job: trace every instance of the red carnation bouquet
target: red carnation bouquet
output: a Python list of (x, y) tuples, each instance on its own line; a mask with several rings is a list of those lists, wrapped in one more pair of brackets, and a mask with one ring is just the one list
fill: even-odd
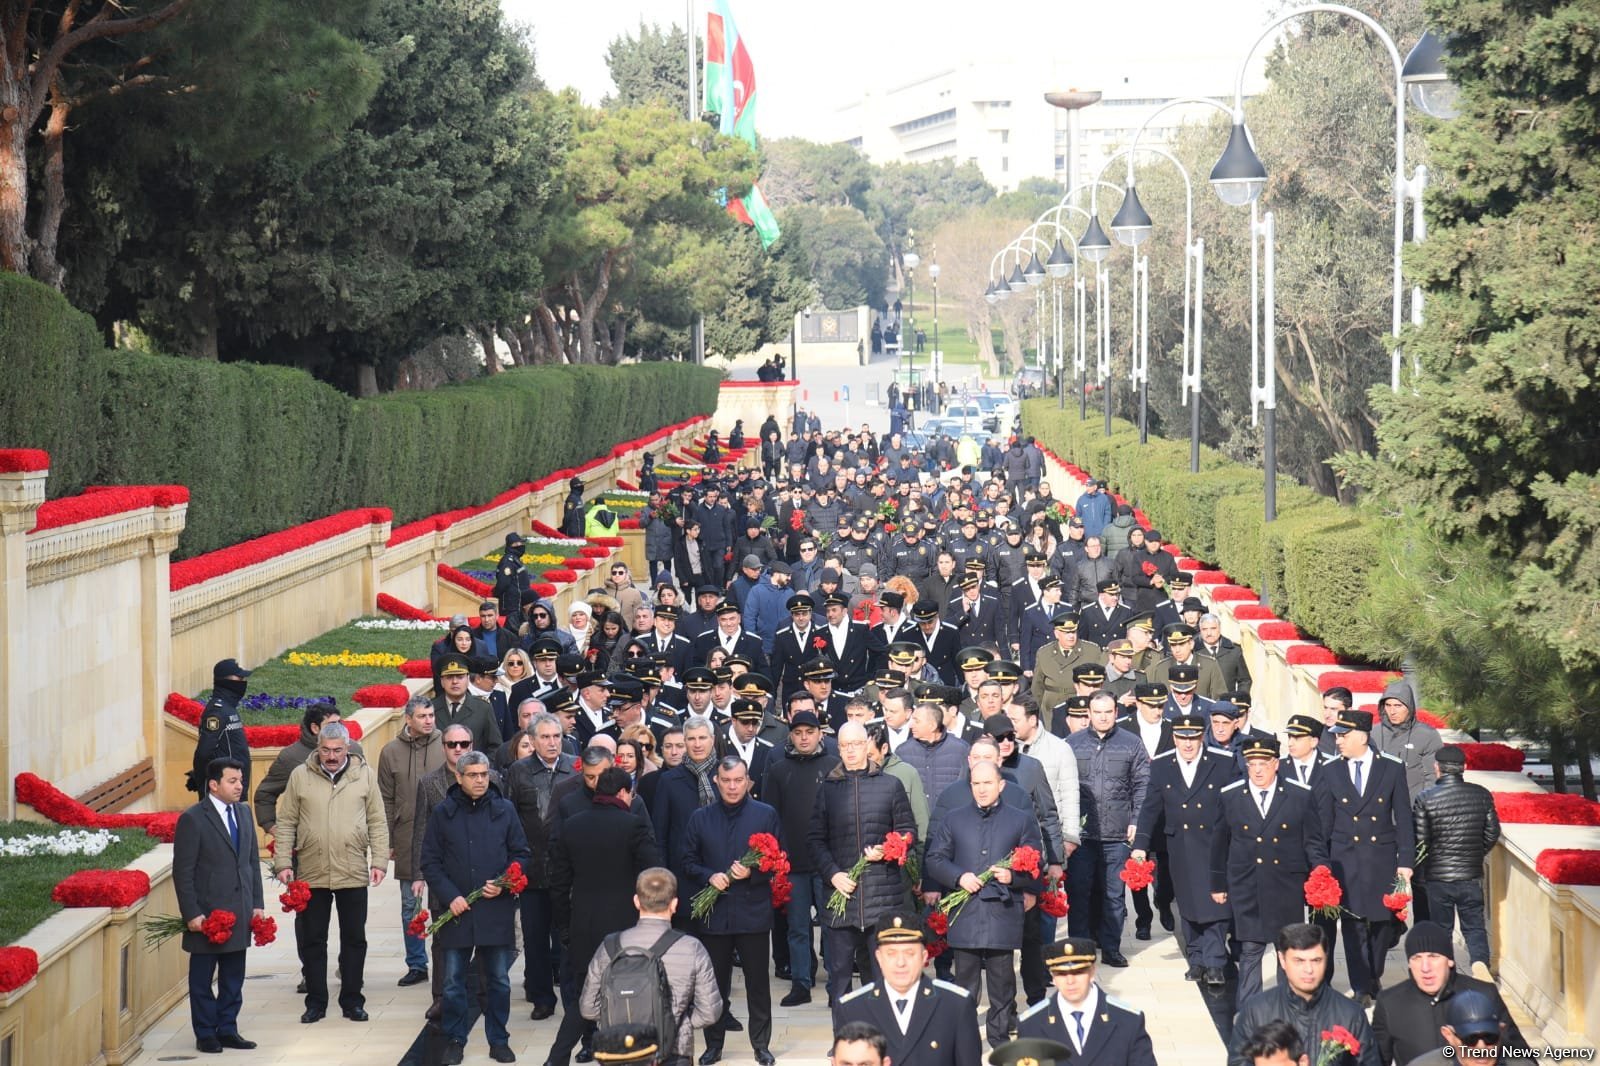
[(1383, 895), (1382, 900), (1384, 907), (1391, 911), (1397, 920), (1404, 922), (1409, 919), (1409, 909), (1412, 899), (1408, 883), (1403, 877), (1397, 876), (1391, 886), (1391, 891)]
[[(493, 880), (493, 884), (515, 896), (519, 895), (528, 887), (528, 880), (519, 862), (512, 862), (501, 875)], [(420, 935), (430, 936), (457, 916), (452, 912), (447, 910), (429, 924)], [(484, 889), (480, 887), (469, 894), (465, 899), (469, 906), (484, 897)]]
[[(140, 924), (144, 930), (147, 950), (155, 950), (172, 938), (188, 931), (187, 924), (180, 916), (157, 915)], [(237, 918), (230, 910), (214, 909), (203, 921), (200, 931), (211, 943), (219, 945), (227, 943), (232, 937)]]
[[(911, 832), (890, 832), (881, 846), (882, 852), (881, 861), (893, 862), (902, 867), (906, 865), (914, 838)], [(836, 889), (830, 895), (827, 903), (828, 911), (842, 918), (847, 909), (849, 897)], [(869, 861), (864, 853), (847, 872), (847, 876), (858, 885), (867, 868)]]
[(409, 936), (416, 938), (425, 938), (428, 933), (430, 922), (430, 915), (427, 909), (419, 909), (408, 923), (406, 931)]
[(791, 530), (797, 532), (803, 531), (805, 527), (805, 516), (803, 510), (797, 509), (791, 512), (789, 524)]
[(944, 954), (949, 947), (946, 937), (949, 931), (950, 919), (948, 915), (937, 909), (932, 909), (925, 918), (925, 928), (932, 938), (928, 941), (926, 948), (929, 959), (936, 958)]
[(1321, 1032), (1316, 1066), (1329, 1066), (1347, 1053), (1352, 1060), (1359, 1056), (1361, 1049), (1361, 1043), (1349, 1030), (1342, 1026), (1337, 1025)]
[(1140, 891), (1147, 887), (1155, 880), (1156, 862), (1150, 859), (1138, 861), (1130, 857), (1119, 874), (1119, 878), (1133, 891)]
[(1052, 881), (1047, 887), (1047, 891), (1041, 894), (1038, 901), (1038, 905), (1042, 913), (1050, 918), (1057, 919), (1065, 917), (1070, 909), (1066, 892), (1058, 882)]
[[(1037, 849), (1024, 845), (1016, 848), (996, 866), (1036, 877), (1040, 874), (1041, 855)], [(936, 905), (936, 909), (953, 919), (972, 894), (966, 890), (958, 888), (942, 897)], [(980, 885), (986, 884), (995, 877), (992, 867), (976, 875)]]
[[(738, 860), (738, 864), (752, 871), (758, 870), (773, 875), (772, 891), (775, 907), (780, 906), (778, 899), (781, 878), (785, 904), (792, 893), (792, 884), (787, 880), (791, 867), (786, 854), (780, 847), (776, 837), (769, 833), (755, 833), (748, 839), (746, 853)], [(697, 921), (704, 921), (725, 891), (709, 884), (691, 899), (691, 918)], [(732, 868), (725, 873), (732, 879)]]
[(305, 910), (311, 900), (311, 892), (309, 884), (301, 879), (289, 882), (286, 891), (279, 895), (279, 900), (285, 913), (299, 913)]
[(1319, 865), (1313, 869), (1304, 886), (1305, 901), (1315, 915), (1326, 918), (1338, 917), (1342, 909), (1342, 888), (1327, 865)]
[(257, 917), (252, 917), (250, 924), (254, 946), (261, 947), (271, 944), (276, 938), (277, 927), (276, 920), (270, 916)]

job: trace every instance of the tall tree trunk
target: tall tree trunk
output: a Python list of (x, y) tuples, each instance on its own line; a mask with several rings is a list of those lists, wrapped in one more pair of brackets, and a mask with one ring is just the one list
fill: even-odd
[(548, 306), (540, 305), (534, 310), (534, 319), (539, 328), (543, 341), (539, 355), (538, 362), (542, 364), (557, 364), (562, 361), (563, 347), (560, 331), (553, 312)]
[(1550, 758), (1553, 778), (1553, 788), (1558, 793), (1567, 793), (1566, 767), (1567, 747), (1565, 737), (1558, 731), (1552, 729), (1549, 739)]
[(65, 208), (64, 173), (64, 136), (71, 107), (57, 78), (52, 82), (48, 118), (44, 129), (43, 198), (38, 218), (31, 269), (38, 280), (58, 290), (63, 287), (64, 271), (57, 258), (59, 231)]
[(1586, 798), (1592, 801), (1597, 800), (1595, 775), (1593, 771), (1591, 749), (1586, 737), (1580, 732), (1575, 738), (1575, 745), (1578, 772), (1583, 793)]
[(502, 322), (496, 325), (496, 333), (500, 340), (506, 344), (514, 366), (520, 366), (525, 365), (525, 359), (521, 347), (521, 339), (510, 325)]
[(375, 365), (369, 362), (363, 362), (356, 365), (356, 394), (358, 398), (368, 398), (377, 396), (379, 392)]
[(0, 47), (0, 112), (0, 270), (27, 275), (32, 243), (26, 232), (28, 189), (27, 140), (31, 123), (26, 60), (13, 54), (12, 47)]
[(497, 349), (495, 331), (492, 325), (487, 323), (476, 323), (473, 328), (475, 334), (484, 352), (486, 373), (490, 375), (497, 375), (502, 370)]
[(600, 313), (604, 309), (608, 295), (615, 252), (609, 251), (603, 253), (595, 272), (595, 282), (593, 290), (585, 300), (579, 291), (579, 311), (577, 329), (577, 341), (578, 361), (592, 365), (601, 363), (601, 353), (597, 346), (596, 330)]
[(625, 342), (628, 330), (628, 325), (625, 317), (620, 317), (613, 322), (611, 327), (610, 350), (608, 363), (614, 366), (621, 363), (624, 353)]

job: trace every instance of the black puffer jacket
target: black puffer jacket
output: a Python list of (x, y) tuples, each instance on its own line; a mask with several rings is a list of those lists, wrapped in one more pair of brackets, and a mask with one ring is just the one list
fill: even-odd
[(1528, 1049), (1528, 1044), (1494, 984), (1453, 971), (1437, 993), (1431, 996), (1421, 990), (1409, 976), (1399, 983), (1382, 990), (1377, 998), (1371, 1024), (1382, 1062), (1407, 1064), (1429, 1051), (1445, 1046), (1439, 1029), (1448, 1022), (1447, 1014), (1450, 1001), (1459, 993), (1470, 990), (1484, 994), (1496, 1005), (1498, 1016), (1506, 1027), (1502, 1034), (1501, 1046)]
[(1143, 743), (1135, 733), (1114, 727), (1103, 738), (1090, 728), (1067, 737), (1067, 743), (1078, 763), (1078, 776), (1083, 793), (1081, 838), (1085, 841), (1122, 841), (1127, 839), (1127, 831), (1143, 804), (1150, 771), (1150, 760)]
[(1418, 853), (1423, 856), (1418, 873), (1423, 881), (1458, 882), (1475, 880), (1483, 876), (1483, 860), (1502, 834), (1492, 795), (1487, 789), (1464, 781), (1461, 773), (1446, 770), (1435, 785), (1422, 791), (1413, 804), (1413, 817)]
[(791, 860), (792, 873), (809, 874), (813, 869), (808, 839), (817, 793), (825, 776), (840, 765), (840, 758), (820, 747), (812, 755), (804, 755), (795, 750), (791, 741), (785, 741), (783, 758), (769, 765), (763, 780), (764, 799), (780, 814), (780, 842)]
[[(841, 765), (829, 772), (819, 787), (808, 836), (813, 867), (824, 883), (825, 891), (832, 891), (828, 884), (839, 872), (847, 873), (868, 847), (882, 844), (889, 832), (916, 832), (916, 824), (908, 798), (900, 781), (871, 763), (866, 770), (848, 771)], [(823, 919), (829, 927), (870, 928), (884, 912), (909, 905), (908, 882), (904, 869), (893, 862), (870, 863), (852, 893), (843, 917), (824, 908)]]
[(1250, 1061), (1242, 1055), (1242, 1048), (1262, 1025), (1275, 1020), (1286, 1021), (1296, 1029), (1307, 1049), (1322, 1048), (1321, 1034), (1336, 1025), (1346, 1028), (1359, 1041), (1360, 1053), (1356, 1057), (1342, 1051), (1331, 1060), (1330, 1066), (1383, 1066), (1365, 1013), (1354, 1001), (1323, 984), (1308, 1001), (1288, 988), (1286, 981), (1277, 986), (1252, 996), (1240, 1007), (1229, 1044), (1228, 1066), (1250, 1066)]

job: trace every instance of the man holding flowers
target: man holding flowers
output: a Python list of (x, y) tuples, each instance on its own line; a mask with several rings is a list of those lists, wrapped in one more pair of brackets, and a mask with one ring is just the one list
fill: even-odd
[[(229, 757), (210, 760), (204, 775), (205, 797), (182, 813), (176, 825), (172, 873), (179, 910), (186, 926), (181, 946), (190, 955), (189, 982), (191, 1022), (200, 1052), (219, 1053), (225, 1048), (250, 1049), (257, 1046), (238, 1033), (247, 948), (251, 937), (251, 920), (265, 918), (256, 834), (248, 807), (242, 801), (244, 789), (243, 765)], [(217, 942), (203, 930), (208, 916), (220, 909), (234, 918), (230, 935)]]
[[(715, 896), (705, 896), (710, 908), (695, 906), (692, 926), (710, 955), (720, 995), (725, 1002), (730, 997), (732, 961), (737, 954), (743, 971), (749, 1014), (748, 1031), (756, 1062), (765, 1066), (776, 1061), (769, 1049), (772, 1025), (768, 961), (774, 906), (771, 882), (788, 866), (776, 842), (781, 829), (775, 808), (752, 798), (748, 766), (735, 754), (718, 761), (714, 781), (719, 801), (695, 810), (688, 819), (685, 835), (684, 867), (695, 894), (714, 889)], [(726, 1032), (721, 1018), (705, 1030), (706, 1048), (699, 1061), (704, 1065), (720, 1060)], [(754, 865), (746, 864), (755, 850), (763, 853)]]

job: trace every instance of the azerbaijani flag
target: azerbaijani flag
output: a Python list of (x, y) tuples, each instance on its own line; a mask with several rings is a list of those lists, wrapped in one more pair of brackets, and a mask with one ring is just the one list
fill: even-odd
[[(756, 82), (753, 67), (743, 39), (739, 34), (726, 0), (710, 0), (705, 49), (703, 111), (720, 115), (719, 133), (741, 139), (756, 148), (755, 113)], [(727, 202), (728, 213), (741, 222), (755, 227), (764, 248), (769, 248), (780, 236), (779, 225), (756, 184), (744, 198)]]

